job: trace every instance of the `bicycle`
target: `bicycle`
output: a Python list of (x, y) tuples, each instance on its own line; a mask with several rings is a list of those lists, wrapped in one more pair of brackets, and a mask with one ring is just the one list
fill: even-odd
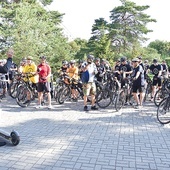
[[(38, 95), (36, 88), (37, 88), (36, 85), (29, 81), (29, 78), (33, 77), (35, 75), (31, 73), (24, 73), (24, 75), (22, 75), (22, 79), (24, 79), (23, 83), (18, 86), (17, 91), (16, 98), (15, 98), (18, 105), (22, 107), (26, 107), (30, 105), (31, 101), (32, 101), (39, 96)], [(28, 99), (29, 97), (29, 101)]]
[(168, 94), (168, 96), (162, 100), (158, 106), (157, 111), (157, 120), (162, 124), (166, 124), (170, 123), (170, 83), (169, 83), (166, 88), (166, 90)]
[(158, 107), (160, 102), (166, 97), (168, 96), (167, 89), (166, 91), (166, 86), (170, 83), (170, 79), (168, 78), (164, 78), (163, 80), (162, 87), (156, 91), (154, 98), (154, 100), (153, 100), (155, 105)]

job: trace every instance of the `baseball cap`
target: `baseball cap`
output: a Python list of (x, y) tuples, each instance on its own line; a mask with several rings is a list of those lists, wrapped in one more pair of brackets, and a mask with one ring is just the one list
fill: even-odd
[(132, 62), (139, 62), (139, 59), (138, 58), (134, 58), (133, 60), (132, 58)]
[(28, 55), (27, 60), (33, 60), (33, 57), (31, 56), (29, 56)]

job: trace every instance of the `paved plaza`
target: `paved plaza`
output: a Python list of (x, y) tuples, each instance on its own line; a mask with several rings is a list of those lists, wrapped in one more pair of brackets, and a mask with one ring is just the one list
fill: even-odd
[(16, 104), (15, 100), (7, 96), (0, 104), (0, 129), (10, 132), (14, 129), (19, 132), (21, 140), (19, 146), (12, 146), (10, 143), (0, 148), (0, 170), (36, 170), (40, 169), (55, 170), (170, 170), (170, 125), (163, 126), (156, 120), (156, 107), (151, 103), (145, 104), (143, 109), (139, 111), (134, 109), (129, 106), (124, 108), (120, 112), (116, 112), (110, 105), (107, 109), (100, 109), (96, 111), (83, 112), (83, 100), (76, 103), (67, 102), (62, 105), (60, 105), (53, 101), (54, 109), (50, 110), (46, 108), (37, 110), (35, 109), (36, 103), (32, 103), (28, 108), (21, 108)]

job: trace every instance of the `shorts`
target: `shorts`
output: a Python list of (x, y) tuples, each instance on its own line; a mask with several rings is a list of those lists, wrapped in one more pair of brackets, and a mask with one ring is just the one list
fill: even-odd
[(140, 85), (136, 86), (138, 85), (133, 85), (132, 87), (132, 91), (133, 93), (137, 93), (137, 92), (141, 93), (145, 91), (145, 87), (143, 86), (138, 86)]
[(49, 82), (39, 82), (37, 87), (37, 91), (40, 92), (45, 92), (43, 91), (47, 92), (50, 92), (51, 91), (50, 84)]
[(159, 87), (162, 85), (161, 78), (155, 77), (153, 77), (153, 81), (152, 85), (155, 86), (158, 84), (158, 88)]
[(84, 96), (95, 95), (96, 95), (96, 84), (94, 82), (91, 82), (83, 84), (83, 92)]

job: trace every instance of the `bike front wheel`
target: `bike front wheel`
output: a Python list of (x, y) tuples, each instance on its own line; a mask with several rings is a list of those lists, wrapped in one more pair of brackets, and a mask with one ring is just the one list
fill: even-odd
[(160, 103), (157, 109), (157, 120), (162, 124), (166, 124), (170, 123), (170, 99), (169, 97), (164, 99), (160, 102)]
[(105, 89), (106, 90), (99, 91), (96, 96), (96, 103), (100, 108), (104, 108), (108, 107), (111, 103), (112, 101), (111, 92), (110, 91)]

